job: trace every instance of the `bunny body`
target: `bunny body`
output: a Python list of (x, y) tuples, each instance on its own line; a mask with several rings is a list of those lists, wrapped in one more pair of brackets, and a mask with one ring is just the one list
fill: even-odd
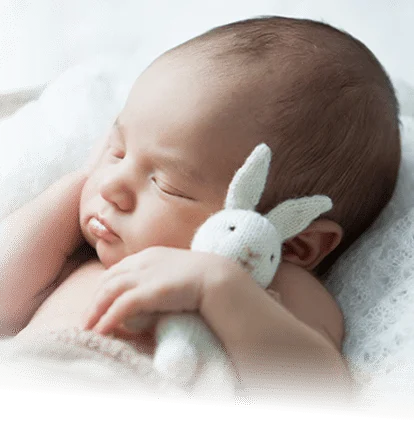
[[(253, 211), (237, 210), (223, 210), (209, 218), (197, 231), (192, 242), (191, 249), (197, 251), (215, 253), (229, 258), (237, 262), (252, 274), (253, 278), (265, 289), (271, 282), (279, 261), (281, 244), (280, 238), (274, 226), (263, 216)], [(207, 359), (225, 360), (225, 353), (219, 341), (211, 331), (199, 314), (195, 313), (174, 313), (160, 319), (157, 325), (157, 349), (154, 359), (154, 367), (161, 373), (176, 381), (184, 384), (189, 382), (196, 372), (199, 360), (202, 355)]]
[[(236, 173), (229, 187), (225, 203), (225, 208), (207, 219), (196, 232), (190, 248), (195, 251), (214, 253), (230, 258), (245, 268), (262, 288), (266, 288), (273, 279), (280, 261), (282, 244), (287, 239), (301, 232), (318, 216), (332, 207), (332, 201), (325, 196), (304, 197), (285, 201), (263, 216), (255, 211), (265, 186), (272, 153), (267, 145), (260, 144), (253, 151), (244, 164)], [(173, 313), (161, 318), (156, 329), (157, 345), (153, 365), (160, 373), (182, 384), (188, 384), (195, 375), (200, 358), (220, 360), (224, 363), (228, 359), (221, 343), (212, 332), (198, 313)]]

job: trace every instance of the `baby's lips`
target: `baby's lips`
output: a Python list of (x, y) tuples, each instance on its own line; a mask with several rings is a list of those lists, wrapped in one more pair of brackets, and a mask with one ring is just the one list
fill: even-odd
[(119, 240), (119, 236), (113, 232), (110, 228), (108, 224), (106, 224), (104, 220), (100, 221), (97, 217), (94, 216), (88, 221), (87, 226), (90, 232), (96, 237), (104, 240), (108, 242), (115, 242)]

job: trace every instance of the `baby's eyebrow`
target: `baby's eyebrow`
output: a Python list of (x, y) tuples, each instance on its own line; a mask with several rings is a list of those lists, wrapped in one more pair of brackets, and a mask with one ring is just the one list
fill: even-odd
[[(201, 183), (205, 183), (205, 179), (201, 173), (200, 170), (192, 166), (186, 161), (175, 156), (169, 156), (165, 154), (161, 154), (156, 156), (156, 161), (164, 166), (172, 169), (176, 172), (180, 174), (187, 179), (192, 180)], [(125, 146), (125, 134), (123, 126), (120, 122), (118, 116), (114, 123), (114, 125), (120, 134), (122, 141)]]

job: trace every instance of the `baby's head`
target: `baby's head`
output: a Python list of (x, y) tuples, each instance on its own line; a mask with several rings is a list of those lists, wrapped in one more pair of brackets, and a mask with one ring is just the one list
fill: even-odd
[[(336, 259), (375, 219), (388, 202), (394, 190), (400, 161), (400, 142), (397, 101), (391, 83), (375, 57), (359, 42), (348, 35), (324, 24), (305, 20), (271, 17), (243, 21), (216, 28), (169, 51), (156, 60), (136, 81), (125, 106), (111, 132), (109, 148), (85, 185), (81, 201), (81, 226), (86, 239), (95, 247), (103, 264), (108, 267), (126, 256), (152, 245), (161, 245), (188, 248), (197, 227), (212, 213), (222, 208), (228, 185), (234, 174), (257, 144), (264, 142), (272, 148), (273, 156), (267, 186), (258, 209), (263, 214), (285, 199), (317, 194), (329, 195), (335, 207), (298, 236), (286, 242), (283, 258), (322, 275)], [(120, 238), (106, 241), (93, 235), (88, 224), (90, 217), (96, 214), (104, 216)]]

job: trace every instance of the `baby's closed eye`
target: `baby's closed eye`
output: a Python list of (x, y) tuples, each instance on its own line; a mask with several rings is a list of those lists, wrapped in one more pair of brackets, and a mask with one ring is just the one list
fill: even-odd
[(190, 197), (183, 192), (177, 189), (166, 183), (160, 179), (154, 176), (151, 179), (151, 180), (159, 191), (170, 196), (181, 198), (186, 200), (190, 200), (194, 201), (194, 199)]

